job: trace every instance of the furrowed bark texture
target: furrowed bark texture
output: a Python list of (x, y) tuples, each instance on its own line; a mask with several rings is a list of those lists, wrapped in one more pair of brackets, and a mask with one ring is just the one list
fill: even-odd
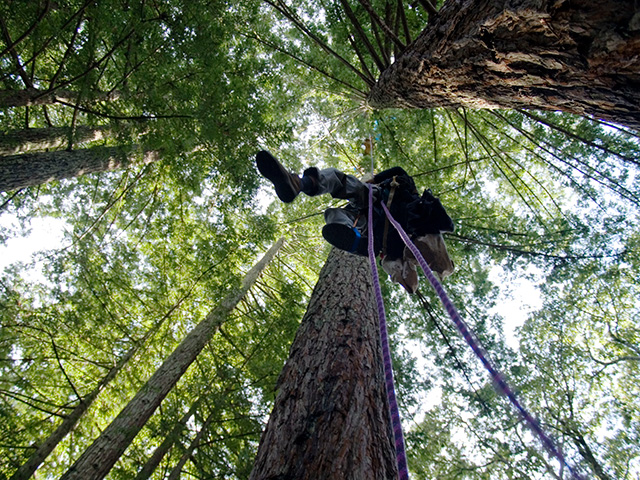
[(233, 289), (184, 339), (174, 351), (163, 363), (140, 390), (103, 432), (85, 451), (80, 457), (61, 478), (61, 480), (100, 480), (104, 478), (157, 408), (226, 319), (230, 313), (247, 293), (262, 272), (274, 257), (285, 241), (281, 237), (265, 254), (247, 273), (240, 288)]
[(141, 155), (134, 150), (128, 150), (118, 147), (94, 147), (94, 148), (69, 151), (58, 151), (6, 156), (0, 158), (0, 191), (9, 191), (45, 183), (56, 180), (75, 177), (90, 173), (116, 170), (135, 163), (144, 164), (156, 161), (160, 154), (156, 151), (146, 151)]
[[(44, 105), (50, 105), (57, 102), (74, 103), (80, 99), (80, 93), (73, 91), (60, 89), (51, 91), (31, 88), (23, 90), (0, 90), (0, 108), (5, 107), (26, 107)], [(113, 92), (93, 92), (83, 99), (85, 102), (114, 101), (120, 99), (120, 92), (115, 91)]]
[(370, 93), (369, 104), (375, 108), (430, 108), (434, 107), (517, 108), (556, 110), (595, 117), (640, 129), (640, 14), (635, 8), (633, 0), (448, 0), (422, 33), (388, 69), (384, 71)]
[(11, 155), (23, 153), (31, 151), (40, 151), (48, 149), (55, 149), (68, 145), (70, 136), (73, 132), (73, 139), (75, 143), (87, 142), (100, 140), (106, 138), (110, 133), (110, 127), (102, 126), (95, 127), (79, 126), (72, 132), (70, 127), (31, 128), (27, 129), (11, 131), (4, 135), (0, 135), (0, 155)]
[(278, 392), (268, 424), (263, 434), (250, 480), (352, 480), (397, 479), (397, 468), (391, 430), (389, 409), (386, 396), (377, 315), (367, 259), (334, 249), (325, 264), (291, 349), (289, 358), (278, 380)]

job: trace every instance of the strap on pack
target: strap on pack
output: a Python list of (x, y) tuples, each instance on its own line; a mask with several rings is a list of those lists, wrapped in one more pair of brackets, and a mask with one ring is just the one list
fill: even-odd
[[(390, 209), (394, 196), (396, 189), (400, 184), (396, 181), (396, 176), (394, 176), (390, 184), (391, 188), (388, 199), (386, 204), (388, 209)], [(383, 257), (386, 256), (387, 237), (390, 224), (388, 218), (385, 217), (385, 223), (383, 237), (382, 253), (381, 254)]]

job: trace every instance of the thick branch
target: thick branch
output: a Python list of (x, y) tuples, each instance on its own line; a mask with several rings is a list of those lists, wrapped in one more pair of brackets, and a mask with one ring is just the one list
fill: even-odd
[[(15, 41), (11, 41), (7, 34), (5, 38), (7, 41), (7, 45), (5, 49), (0, 52), (0, 57), (2, 57), (11, 51), (14, 51), (15, 47), (21, 42), (29, 35), (33, 32), (33, 31), (39, 24), (49, 11), (51, 5), (51, 1), (47, 0), (44, 9), (38, 17), (31, 26), (20, 35)], [(8, 31), (4, 19), (0, 18), (0, 22), (2, 25), (2, 29)]]
[(326, 52), (337, 59), (350, 70), (354, 72), (358, 76), (369, 86), (373, 85), (373, 81), (330, 47), (320, 38), (309, 30), (304, 23), (284, 2), (277, 0), (263, 0), (282, 14), (286, 18), (293, 23), (295, 27), (303, 33)]
[(360, 0), (361, 5), (365, 8), (370, 15), (375, 21), (382, 29), (387, 37), (395, 44), (400, 51), (404, 50), (406, 45), (400, 40), (395, 32), (386, 24), (375, 11), (368, 0)]
[(354, 28), (358, 36), (363, 43), (381, 72), (385, 70), (386, 67), (388, 67), (388, 63), (383, 62), (375, 49), (369, 40), (369, 39), (349, 4), (346, 0), (341, 0), (341, 2), (343, 9)]

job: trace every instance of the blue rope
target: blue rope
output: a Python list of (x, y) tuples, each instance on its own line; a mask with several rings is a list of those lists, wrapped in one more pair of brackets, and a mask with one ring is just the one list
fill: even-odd
[[(549, 453), (557, 458), (571, 473), (578, 480), (584, 480), (582, 476), (573, 470), (566, 461), (563, 455), (556, 447), (553, 441), (542, 429), (539, 423), (520, 403), (500, 372), (493, 365), (489, 359), (486, 351), (463, 320), (442, 286), (435, 276), (420, 252), (410, 239), (402, 227), (392, 216), (385, 204), (381, 203), (387, 217), (399, 233), (404, 242), (414, 255), (426, 276), (438, 295), (443, 305), (460, 333), (490, 374), (498, 391), (505, 395), (521, 415), (530, 428), (538, 437)], [(372, 209), (371, 202), (371, 189), (370, 187), (369, 208), (369, 237), (372, 238), (371, 213)], [(370, 258), (372, 253), (371, 247)]]
[(373, 234), (373, 188), (369, 184), (368, 228), (368, 251), (378, 311), (381, 342), (383, 354), (383, 360), (386, 388), (392, 424), (398, 469), (398, 478), (401, 480), (409, 480), (404, 440), (394, 386), (394, 382), (386, 323), (386, 319), (384, 306), (376, 264), (376, 256), (374, 251)]

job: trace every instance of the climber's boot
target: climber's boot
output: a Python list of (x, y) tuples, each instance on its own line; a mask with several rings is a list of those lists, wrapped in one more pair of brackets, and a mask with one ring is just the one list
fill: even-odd
[(325, 225), (322, 230), (322, 234), (326, 241), (332, 245), (342, 250), (362, 256), (368, 256), (368, 247), (367, 238), (362, 236), (358, 230), (354, 227), (350, 227), (343, 224), (331, 223)]
[(259, 151), (256, 156), (256, 161), (257, 167), (261, 175), (268, 179), (274, 185), (277, 196), (280, 200), (286, 203), (291, 203), (301, 191), (302, 184), (299, 176), (285, 169), (281, 163), (267, 151)]

